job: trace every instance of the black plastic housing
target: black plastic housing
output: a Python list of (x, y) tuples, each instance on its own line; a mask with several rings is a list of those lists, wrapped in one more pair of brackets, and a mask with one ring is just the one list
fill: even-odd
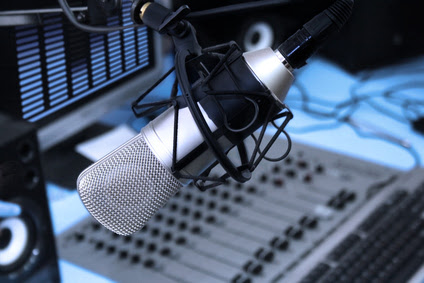
[[(216, 74), (205, 85), (201, 85), (193, 88), (193, 95), (206, 111), (209, 117), (215, 124), (218, 128), (222, 129), (224, 135), (235, 145), (239, 144), (264, 123), (272, 104), (276, 105), (275, 99), (263, 85), (256, 78), (247, 65), (240, 50), (236, 50), (231, 54), (226, 63), (226, 67), (220, 68)], [(257, 105), (259, 109), (255, 109), (254, 104), (246, 99), (246, 96), (242, 94), (227, 98), (235, 93), (250, 93), (254, 92), (268, 94), (268, 96), (249, 96)], [(219, 96), (213, 95), (208, 95), (209, 91), (227, 91), (227, 94)], [(226, 121), (232, 129), (239, 129), (246, 128), (242, 131), (238, 132), (231, 131), (225, 127)], [(282, 110), (276, 107), (272, 116)], [(249, 123), (256, 115), (257, 117), (253, 123), (248, 127)], [(204, 59), (200, 56), (198, 60), (204, 64)], [(199, 66), (195, 69), (200, 70)]]
[(277, 48), (278, 50), (293, 68), (299, 68), (305, 65), (307, 60), (312, 54), (316, 52), (327, 39), (331, 35), (340, 30), (350, 17), (353, 6), (353, 0), (339, 0), (335, 2), (327, 9), (316, 16), (304, 25), (302, 29), (299, 30)]

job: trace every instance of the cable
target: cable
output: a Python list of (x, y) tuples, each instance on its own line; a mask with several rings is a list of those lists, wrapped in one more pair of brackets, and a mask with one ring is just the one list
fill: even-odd
[[(383, 98), (387, 102), (395, 106), (401, 107), (403, 113), (403, 117), (392, 111), (377, 104), (370, 100), (365, 102), (375, 110), (380, 113), (398, 122), (403, 123), (411, 123), (412, 119), (408, 117), (405, 111), (411, 106), (416, 107), (420, 106), (424, 106), (424, 100), (410, 99), (404, 94), (400, 97), (393, 96), (407, 90), (416, 89), (420, 89), (424, 88), (424, 83), (421, 81), (417, 81), (413, 80), (405, 83), (401, 83), (397, 85), (388, 88), (381, 91), (379, 95), (373, 95), (373, 98)], [(351, 94), (356, 97), (356, 93), (363, 83), (351, 89)], [(419, 112), (415, 112), (416, 115)]]
[[(204, 19), (210, 17), (220, 16), (228, 14), (232, 14), (254, 10), (262, 9), (267, 8), (278, 7), (284, 5), (300, 4), (305, 3), (305, 0), (265, 0), (263, 1), (257, 1), (224, 6), (216, 8), (193, 12), (186, 16), (187, 20), (200, 18)], [(108, 33), (127, 29), (140, 27), (140, 25), (134, 24), (135, 25), (119, 26), (110, 27), (106, 26), (93, 26), (80, 23), (75, 17), (68, 4), (66, 0), (57, 0), (62, 9), (65, 15), (72, 24), (76, 27), (86, 32), (93, 33)]]
[[(186, 18), (188, 19), (205, 18), (219, 15), (232, 14), (239, 12), (273, 7), (290, 4), (297, 3), (302, 3), (306, 1), (302, 0), (267, 0), (265, 1), (257, 1), (253, 2), (230, 5), (217, 8), (200, 11), (190, 13)], [(76, 27), (86, 32), (93, 33), (108, 33), (127, 29), (140, 27), (140, 25), (117, 26), (113, 27), (101, 26), (93, 26), (80, 23), (75, 17), (68, 4), (66, 0), (57, 0), (62, 9), (65, 15), (72, 24)]]
[[(424, 99), (417, 98), (416, 91), (409, 95), (407, 91), (424, 90), (424, 83), (420, 80), (415, 79), (375, 91), (363, 93), (359, 94), (364, 85), (373, 80), (388, 78), (380, 75), (381, 71), (364, 73), (358, 78), (358, 82), (352, 85), (349, 90), (350, 98), (344, 100), (340, 102), (334, 102), (314, 97), (309, 94), (304, 86), (298, 81), (294, 84), (301, 96), (296, 100), (289, 96), (288, 100), (299, 102), (300, 104), (290, 104), (292, 108), (298, 108), (308, 115), (320, 119), (328, 121), (333, 121), (333, 123), (324, 123), (294, 128), (290, 127), (288, 132), (302, 134), (322, 130), (326, 130), (346, 125), (350, 126), (358, 136), (369, 138), (379, 139), (398, 146), (407, 151), (413, 158), (415, 168), (421, 164), (420, 156), (415, 149), (408, 141), (397, 138), (389, 133), (369, 128), (364, 124), (355, 122), (352, 117), (362, 105), (367, 104), (374, 110), (384, 116), (404, 124), (412, 124), (414, 120), (421, 116), (424, 111)], [(399, 114), (388, 107), (384, 107), (379, 101), (381, 99), (399, 109), (404, 113)], [(418, 68), (412, 74), (421, 74), (423, 70)], [(407, 76), (411, 74), (411, 70), (406, 68)], [(406, 74), (397, 72), (394, 75), (406, 75)]]
[(355, 133), (359, 136), (365, 138), (370, 138), (382, 140), (389, 143), (396, 145), (404, 149), (412, 156), (414, 160), (414, 164), (413, 168), (418, 168), (421, 164), (421, 160), (419, 155), (412, 145), (408, 143), (406, 143), (402, 141), (401, 142), (397, 141), (391, 137), (384, 137), (381, 135), (377, 133), (373, 134), (374, 133), (366, 133), (360, 130), (360, 129), (353, 121), (349, 120), (345, 122), (355, 131)]
[(265, 1), (259, 1), (230, 5), (206, 10), (202, 11), (191, 12), (187, 17), (187, 19), (196, 19), (201, 18), (203, 19), (209, 17), (226, 15), (227, 14), (231, 14), (245, 12), (250, 10), (254, 10), (273, 7), (276, 7), (289, 4), (298, 3), (302, 3), (306, 1), (280, 0), (267, 0)]
[(342, 28), (349, 19), (352, 12), (354, 3), (353, 0), (337, 0), (331, 4), (328, 8), (323, 11), (304, 24), (302, 28), (298, 30), (281, 44), (277, 48), (278, 51), (287, 62), (293, 69), (297, 69), (305, 65), (307, 60), (326, 42), (329, 36), (333, 35), (342, 29)]
[(58, 0), (58, 2), (68, 20), (77, 28), (86, 32), (93, 33), (107, 33), (124, 30), (124, 29), (135, 28), (140, 27), (140, 25), (117, 26), (112, 27), (102, 26), (93, 26), (80, 23), (75, 17), (68, 4), (66, 0)]
[[(368, 93), (361, 95), (357, 94), (359, 88), (363, 86), (365, 80), (372, 76), (368, 75), (362, 78), (361, 78), (359, 83), (353, 85), (350, 89), (350, 98), (340, 102), (336, 103), (317, 98), (312, 98), (303, 85), (298, 81), (293, 85), (299, 90), (301, 98), (301, 110), (316, 118), (325, 119), (333, 119), (340, 120), (340, 117), (347, 117), (348, 115), (341, 116), (342, 111), (347, 111), (353, 114), (354, 108), (363, 102), (369, 105), (377, 111), (384, 115), (401, 123), (407, 123), (411, 122), (411, 118), (408, 118), (407, 115), (401, 116), (373, 102), (377, 99), (383, 99), (387, 102), (402, 108), (402, 110), (408, 109), (418, 116), (420, 112), (417, 108), (424, 105), (424, 100), (421, 100), (405, 98), (405, 96), (399, 97), (393, 96), (396, 94), (403, 91), (413, 89), (420, 89), (424, 87), (424, 84), (420, 81), (414, 81), (393, 86), (373, 94)], [(316, 110), (310, 106), (315, 105), (326, 108), (330, 108), (330, 111)], [(289, 97), (288, 101), (295, 99)]]
[[(335, 104), (335, 103), (322, 99), (314, 98), (312, 99), (311, 95), (307, 92), (306, 88), (298, 81), (292, 85), (299, 90), (301, 97), (301, 110), (316, 118), (325, 119), (334, 119), (339, 120), (347, 116), (346, 114), (342, 116), (340, 115), (342, 111), (346, 111), (349, 113), (353, 113), (354, 109), (357, 107), (360, 102), (368, 100), (376, 97), (372, 95), (354, 96)], [(322, 107), (331, 108), (331, 111), (325, 112), (309, 108), (311, 104), (315, 104)]]
[(342, 123), (340, 122), (333, 122), (335, 123), (327, 124), (319, 124), (301, 127), (296, 128), (294, 127), (289, 127), (289, 132), (296, 134), (304, 134), (312, 132), (321, 131), (326, 130), (335, 129), (342, 126)]

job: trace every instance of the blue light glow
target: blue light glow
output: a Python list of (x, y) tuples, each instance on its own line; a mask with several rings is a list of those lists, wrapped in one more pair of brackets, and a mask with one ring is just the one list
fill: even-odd
[(38, 88), (32, 90), (28, 92), (24, 93), (21, 95), (21, 99), (24, 100), (34, 95), (38, 94), (43, 93), (43, 89), (42, 87), (38, 87)]
[(42, 82), (41, 81), (37, 81), (35, 82), (25, 86), (21, 87), (21, 93), (24, 93), (28, 91), (36, 88), (37, 87), (42, 85)]
[(46, 108), (43, 106), (40, 107), (28, 113), (25, 113), (23, 116), (24, 119), (27, 119), (32, 116), (38, 113), (43, 111)]
[(39, 95), (34, 96), (23, 101), (22, 100), (22, 104), (20, 105), (25, 106), (27, 105), (43, 98), (43, 95), (41, 94), (37, 94)]
[(43, 101), (41, 100), (39, 100), (29, 105), (22, 108), (22, 112), (25, 113), (43, 104)]

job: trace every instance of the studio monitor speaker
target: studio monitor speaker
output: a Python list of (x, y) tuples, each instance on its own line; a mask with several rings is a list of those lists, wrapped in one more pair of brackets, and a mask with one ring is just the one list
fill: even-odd
[(36, 131), (34, 127), (29, 123), (15, 120), (0, 114), (0, 200), (7, 203), (20, 206), (22, 212), (17, 216), (0, 218), (0, 282), (60, 282), (59, 276), (55, 244), (46, 194), (46, 190), (40, 163)]

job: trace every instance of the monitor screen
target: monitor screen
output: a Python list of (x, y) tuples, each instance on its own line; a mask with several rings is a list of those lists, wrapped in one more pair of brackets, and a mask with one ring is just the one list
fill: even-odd
[[(0, 110), (36, 124), (39, 129), (40, 149), (45, 150), (91, 124), (112, 108), (133, 98), (155, 80), (161, 69), (161, 46), (157, 35), (144, 26), (103, 34), (91, 34), (76, 29), (60, 11), (38, 14), (39, 23), (0, 27), (1, 49), (0, 75), (4, 81), (2, 94), (0, 98)], [(132, 25), (130, 13), (132, 1), (124, 0), (119, 14), (107, 18), (107, 26)]]

